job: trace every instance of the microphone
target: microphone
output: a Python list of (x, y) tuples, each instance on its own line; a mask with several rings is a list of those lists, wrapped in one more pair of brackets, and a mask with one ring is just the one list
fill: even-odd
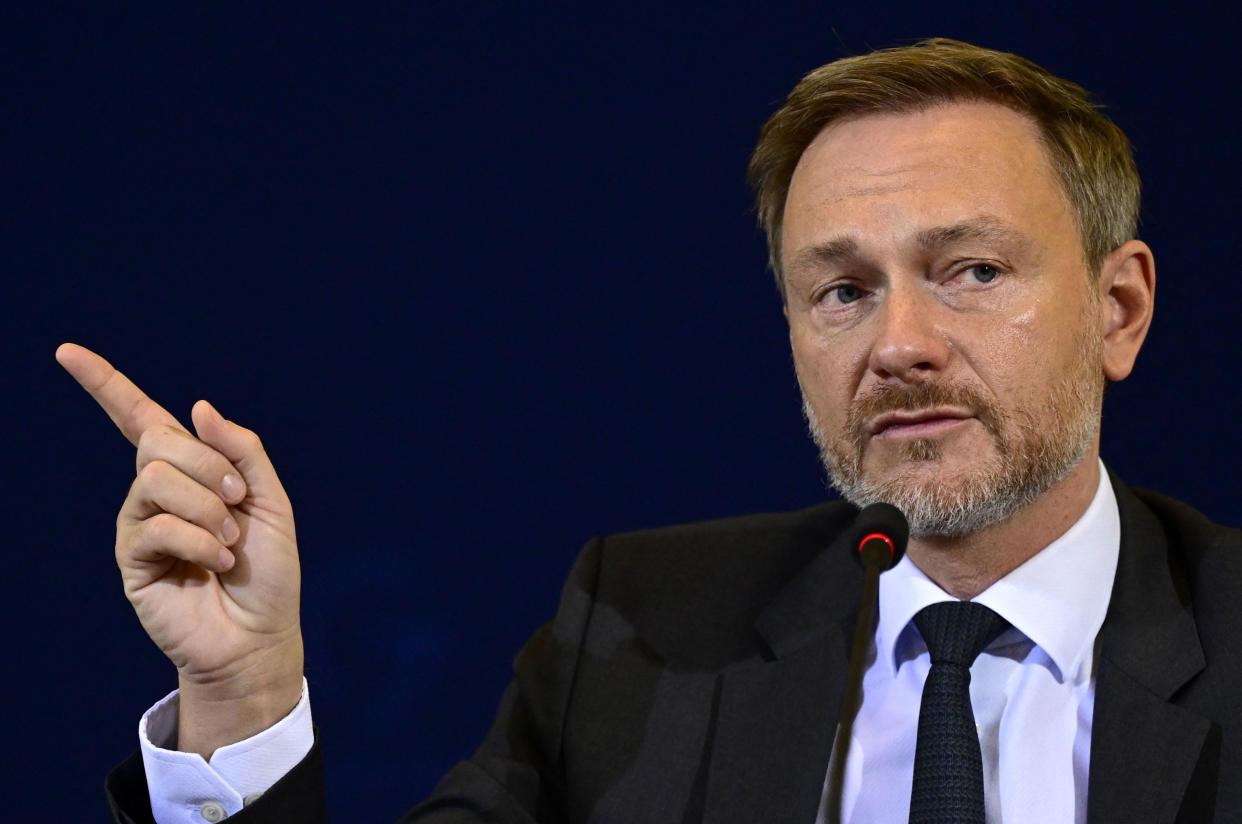
[(886, 503), (875, 503), (866, 507), (859, 513), (849, 531), (849, 543), (864, 571), (864, 581), (855, 630), (845, 691), (840, 713), (838, 732), (834, 746), (831, 773), (829, 777), (828, 818), (830, 824), (840, 824), (845, 761), (848, 754), (854, 719), (858, 706), (862, 672), (862, 664), (871, 635), (878, 595), (878, 581), (880, 573), (893, 567), (904, 554), (909, 536), (908, 521), (898, 508)]
[(851, 528), (851, 544), (857, 551), (859, 560), (865, 570), (876, 567), (879, 573), (892, 568), (904, 554), (909, 534), (908, 522), (902, 512), (893, 505), (885, 503), (876, 503), (868, 506), (860, 512)]

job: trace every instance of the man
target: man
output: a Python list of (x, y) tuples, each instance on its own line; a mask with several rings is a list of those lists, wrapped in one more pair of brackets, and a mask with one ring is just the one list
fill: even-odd
[[(836, 815), (836, 788), (825, 786), (831, 758), (844, 759), (841, 820), (864, 822), (923, 820), (910, 811), (923, 739), (919, 697), (932, 669), (923, 608), (961, 599), (999, 613), (997, 631), (968, 674), (987, 821), (1242, 821), (1242, 708), (1239, 535), (1166, 498), (1129, 491), (1098, 462), (1103, 382), (1128, 376), (1151, 322), (1155, 279), (1152, 252), (1135, 237), (1139, 183), (1125, 138), (1077, 87), (1020, 58), (945, 40), (838, 61), (809, 74), (764, 128), (751, 165), (809, 423), (833, 482), (850, 503), (597, 539), (578, 557), (555, 620), (524, 647), (490, 735), (410, 816), (419, 821), (811, 821)], [(145, 718), (143, 756), (157, 821), (289, 821), (321, 818), (318, 756), (303, 687), (296, 546), (290, 505), (257, 438), (200, 401), (192, 413), (196, 438), (94, 353), (67, 344), (57, 355), (138, 447), (138, 476), (118, 516), (117, 554), (127, 592), (147, 630), (178, 668), (180, 693)], [(861, 576), (842, 539), (861, 504), (892, 501), (911, 521), (909, 555), (881, 580), (879, 613), (852, 740), (832, 751)], [(132, 758), (108, 780), (117, 821), (147, 820), (144, 763)]]

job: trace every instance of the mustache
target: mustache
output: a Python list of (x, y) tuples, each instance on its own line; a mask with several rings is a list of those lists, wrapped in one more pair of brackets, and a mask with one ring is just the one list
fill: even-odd
[(992, 401), (977, 390), (967, 385), (947, 383), (927, 383), (910, 386), (878, 385), (851, 402), (847, 423), (847, 430), (856, 444), (860, 446), (866, 441), (868, 422), (880, 415), (891, 412), (908, 411), (912, 412), (940, 406), (954, 406), (969, 409), (990, 433), (998, 436), (1000, 428), (1000, 413)]

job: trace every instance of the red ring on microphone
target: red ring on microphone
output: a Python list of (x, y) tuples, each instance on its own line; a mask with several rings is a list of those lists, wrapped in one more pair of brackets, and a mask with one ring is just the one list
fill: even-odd
[(890, 558), (895, 557), (895, 547), (891, 539), (886, 535), (879, 533), (872, 533), (865, 536), (859, 543), (857, 551), (861, 553), (863, 546), (873, 539), (877, 539), (883, 541), (890, 548)]

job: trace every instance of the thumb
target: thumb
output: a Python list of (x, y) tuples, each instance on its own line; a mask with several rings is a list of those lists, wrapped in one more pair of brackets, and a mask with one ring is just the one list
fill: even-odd
[(193, 407), (191, 416), (198, 438), (224, 455), (241, 474), (249, 494), (258, 504), (282, 510), (290, 509), (288, 498), (258, 435), (252, 431), (225, 419), (207, 400), (200, 400)]

